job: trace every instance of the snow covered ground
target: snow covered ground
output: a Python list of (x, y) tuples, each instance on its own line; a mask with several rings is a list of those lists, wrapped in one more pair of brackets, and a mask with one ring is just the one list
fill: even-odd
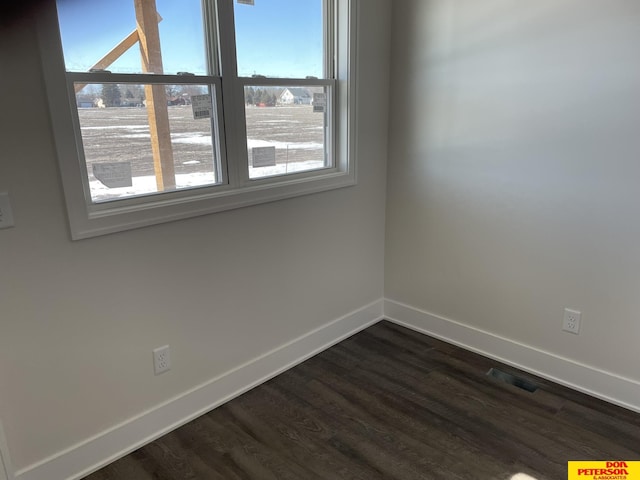
[[(124, 198), (155, 193), (157, 192), (156, 179), (152, 174), (145, 176), (138, 176), (132, 177), (132, 186), (128, 187), (110, 188), (106, 187), (103, 183), (95, 179), (90, 181), (90, 188), (93, 201), (98, 202), (102, 202), (119, 198)], [(278, 164), (274, 166), (262, 167), (255, 169), (250, 166), (249, 171), (250, 178), (274, 176), (303, 171), (316, 170), (324, 167), (323, 162), (313, 161), (308, 161), (304, 162), (297, 162), (289, 164)], [(177, 189), (193, 188), (216, 184), (215, 173), (205, 173), (176, 174), (176, 179)], [(255, 173), (259, 171), (259, 175)]]
[[(138, 108), (113, 108), (109, 109), (81, 109), (80, 114), (90, 190), (93, 201), (98, 202), (155, 193), (157, 189), (150, 144), (150, 136), (146, 110)], [(312, 113), (311, 108), (297, 107), (247, 108), (247, 145), (249, 157), (249, 178), (261, 178), (324, 168), (324, 134), (323, 117)], [(193, 120), (190, 107), (173, 107), (169, 109), (177, 189), (191, 188), (217, 184), (210, 122)], [(105, 162), (130, 162), (132, 174), (132, 185), (128, 187), (109, 188), (93, 176), (92, 165)], [(252, 149), (257, 147), (275, 147), (276, 165), (257, 167), (251, 167)]]

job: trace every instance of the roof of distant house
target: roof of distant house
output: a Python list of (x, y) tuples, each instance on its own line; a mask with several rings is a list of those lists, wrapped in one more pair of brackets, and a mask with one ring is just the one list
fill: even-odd
[(281, 93), (284, 94), (287, 90), (295, 97), (310, 97), (312, 96), (308, 89), (301, 87), (288, 87)]

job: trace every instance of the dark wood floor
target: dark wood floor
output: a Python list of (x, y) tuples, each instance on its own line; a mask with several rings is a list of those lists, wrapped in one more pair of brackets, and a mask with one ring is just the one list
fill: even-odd
[(640, 415), (525, 374), (540, 387), (534, 394), (485, 375), (492, 366), (521, 375), (517, 370), (387, 322), (381, 322), (86, 478), (92, 480), (202, 479), (211, 480), (405, 479), (437, 479), (510, 480), (520, 472), (536, 479), (567, 479), (567, 460), (640, 460)]

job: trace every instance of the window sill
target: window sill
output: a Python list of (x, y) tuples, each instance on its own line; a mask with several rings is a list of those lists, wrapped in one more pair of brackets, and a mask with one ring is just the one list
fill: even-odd
[(70, 214), (71, 234), (73, 240), (79, 240), (198, 216), (306, 195), (356, 185), (355, 173), (330, 171), (318, 175), (286, 180), (278, 183), (258, 184), (235, 189), (226, 189), (222, 186), (190, 190), (157, 195), (157, 200), (151, 200), (146, 196), (144, 204), (132, 204), (121, 201), (103, 203), (80, 209), (68, 205)]

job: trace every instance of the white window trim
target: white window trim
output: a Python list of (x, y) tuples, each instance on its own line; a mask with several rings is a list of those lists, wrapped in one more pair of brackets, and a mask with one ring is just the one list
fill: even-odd
[[(87, 202), (83, 186), (85, 182), (77, 150), (72, 107), (69, 98), (65, 68), (54, 0), (50, 0), (39, 12), (37, 22), (41, 56), (55, 144), (66, 201), (72, 240), (78, 240), (238, 208), (355, 185), (357, 180), (356, 127), (357, 22), (359, 0), (337, 0), (334, 35), (336, 60), (334, 99), (334, 168), (248, 181), (237, 171), (230, 171), (246, 162), (246, 153), (230, 150), (227, 145), (227, 155), (236, 161), (230, 162), (229, 177), (235, 177), (235, 183), (171, 192), (136, 198), (129, 202), (118, 201), (91, 205)], [(290, 79), (259, 79), (260, 84), (293, 84)], [(238, 80), (234, 94), (243, 95), (242, 82)], [(242, 144), (234, 141), (235, 148)]]

